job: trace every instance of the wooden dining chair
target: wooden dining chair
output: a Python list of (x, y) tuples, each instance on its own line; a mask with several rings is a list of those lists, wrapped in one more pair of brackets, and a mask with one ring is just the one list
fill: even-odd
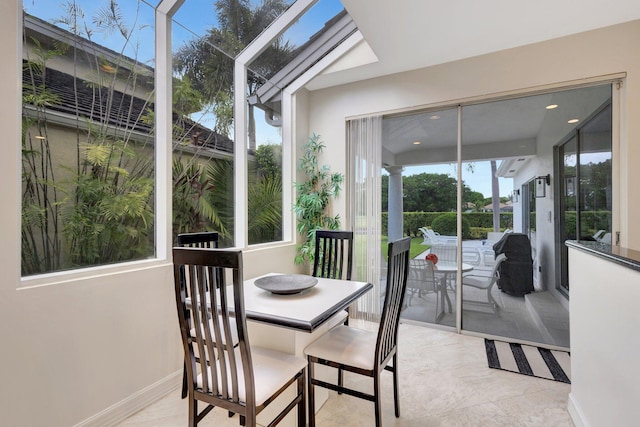
[[(407, 284), (410, 244), (411, 238), (405, 238), (388, 244), (388, 265), (385, 297), (378, 331), (374, 332), (343, 325), (337, 326), (304, 349), (308, 363), (308, 397), (309, 427), (315, 427), (314, 385), (374, 402), (375, 416), (375, 425), (379, 427), (381, 423), (381, 392), (380, 375), (384, 369), (393, 372), (393, 381), (395, 416), (400, 417), (398, 386), (398, 329), (400, 316)], [(373, 393), (369, 394), (321, 380), (315, 376), (314, 364), (319, 364), (366, 376), (373, 379)]]
[(325, 230), (317, 230), (315, 236), (315, 246), (313, 270), (312, 276), (335, 279), (351, 280), (353, 260), (353, 231)]
[[(312, 275), (318, 277), (337, 279), (351, 280), (353, 261), (353, 231), (327, 230), (316, 230), (315, 239), (315, 246), (313, 270)], [(343, 312), (344, 319), (343, 324), (348, 326), (349, 320), (349, 310), (347, 307)], [(338, 373), (338, 383), (340, 387), (343, 383), (343, 374), (341, 369)]]
[[(314, 261), (312, 275), (316, 277), (335, 279), (351, 280), (353, 261), (353, 231), (324, 230), (316, 230)], [(348, 324), (348, 309), (346, 309), (347, 315), (343, 323)]]
[(214, 248), (218, 248), (219, 244), (219, 233), (214, 231), (206, 231), (204, 232), (198, 232), (184, 233), (178, 234), (177, 238), (177, 242), (178, 246), (185, 247)]
[[(250, 346), (247, 330), (244, 303), (242, 251), (179, 247), (173, 249), (174, 279), (177, 311), (187, 369), (189, 408), (189, 426), (195, 426), (216, 406), (240, 415), (241, 425), (255, 426), (257, 416), (277, 397), (296, 382), (296, 394), (290, 402), (283, 402), (284, 408), (269, 425), (276, 425), (290, 412), (297, 407), (297, 426), (304, 427), (306, 422), (305, 395), (305, 379), (306, 360), (291, 354)], [(237, 346), (227, 345), (232, 339), (232, 329), (234, 329), (239, 341)], [(203, 402), (207, 405), (202, 411), (198, 411), (198, 402)], [(232, 286), (226, 286), (226, 277), (232, 277)], [(212, 310), (218, 311), (218, 315), (209, 315)]]
[[(177, 241), (178, 246), (185, 247), (208, 248), (218, 248), (219, 242), (219, 233), (214, 231), (206, 231), (204, 232), (195, 232), (178, 234)], [(188, 392), (187, 387), (187, 380), (186, 363), (183, 370), (182, 392), (181, 396), (183, 399), (187, 397)]]

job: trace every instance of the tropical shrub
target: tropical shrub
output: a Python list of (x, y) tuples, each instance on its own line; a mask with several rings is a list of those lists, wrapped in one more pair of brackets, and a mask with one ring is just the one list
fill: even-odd
[[(435, 218), (430, 227), (436, 232), (442, 235), (457, 235), (457, 213), (446, 213)], [(471, 236), (469, 222), (463, 215), (462, 220), (462, 239), (469, 239)]]

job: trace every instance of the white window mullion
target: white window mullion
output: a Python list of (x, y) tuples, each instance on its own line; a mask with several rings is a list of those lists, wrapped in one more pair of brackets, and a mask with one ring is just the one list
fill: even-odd
[(248, 157), (247, 152), (248, 146), (247, 123), (247, 96), (246, 91), (247, 69), (245, 64), (240, 63), (236, 60), (234, 68), (234, 138), (235, 142), (234, 147), (234, 207), (235, 211), (234, 232), (234, 246), (240, 248), (246, 248), (248, 245), (248, 203), (247, 196), (248, 192), (247, 169), (247, 165)]
[(185, 0), (165, 0), (155, 9), (155, 116), (156, 120), (155, 125), (156, 134), (155, 147), (156, 186), (155, 197), (156, 256), (161, 259), (169, 259), (172, 245), (172, 92), (171, 83), (172, 79), (171, 42), (171, 16)]

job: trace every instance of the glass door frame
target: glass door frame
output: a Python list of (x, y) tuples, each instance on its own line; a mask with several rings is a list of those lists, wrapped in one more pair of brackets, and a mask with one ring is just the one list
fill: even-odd
[[(567, 185), (564, 167), (564, 147), (573, 142), (575, 143), (575, 176), (573, 180), (573, 194), (579, 195), (581, 190), (580, 157), (582, 142), (582, 131), (592, 120), (606, 109), (611, 107), (611, 157), (612, 161), (611, 182), (614, 195), (619, 182), (615, 179), (616, 139), (617, 92), (616, 87), (612, 82), (611, 87), (612, 94), (610, 100), (595, 111), (577, 128), (558, 143), (554, 148), (553, 160), (555, 177), (557, 175), (554, 191), (557, 196), (554, 204), (555, 216), (558, 220), (555, 225), (555, 241), (556, 265), (555, 270), (556, 274), (555, 289), (569, 300), (570, 293), (570, 282), (568, 272), (568, 251), (563, 239), (565, 231), (564, 227), (563, 214), (566, 210), (566, 201), (565, 196), (567, 189)], [(581, 228), (580, 202), (576, 200), (575, 212), (576, 216), (575, 227), (576, 239), (580, 239)], [(616, 229), (617, 219), (617, 203), (613, 202), (611, 206), (611, 232)], [(568, 287), (562, 286), (565, 280)], [(621, 88), (618, 83), (617, 89)]]

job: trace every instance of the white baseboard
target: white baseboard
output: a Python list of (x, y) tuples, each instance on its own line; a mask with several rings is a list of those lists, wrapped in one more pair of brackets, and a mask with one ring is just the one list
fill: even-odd
[(570, 416), (575, 426), (576, 427), (588, 427), (588, 423), (587, 423), (583, 413), (581, 410), (572, 393), (569, 393), (568, 400), (568, 406), (567, 408)]
[(98, 427), (115, 426), (142, 409), (158, 400), (181, 386), (182, 378), (182, 368), (180, 370), (135, 393), (123, 400), (86, 419), (73, 427)]

